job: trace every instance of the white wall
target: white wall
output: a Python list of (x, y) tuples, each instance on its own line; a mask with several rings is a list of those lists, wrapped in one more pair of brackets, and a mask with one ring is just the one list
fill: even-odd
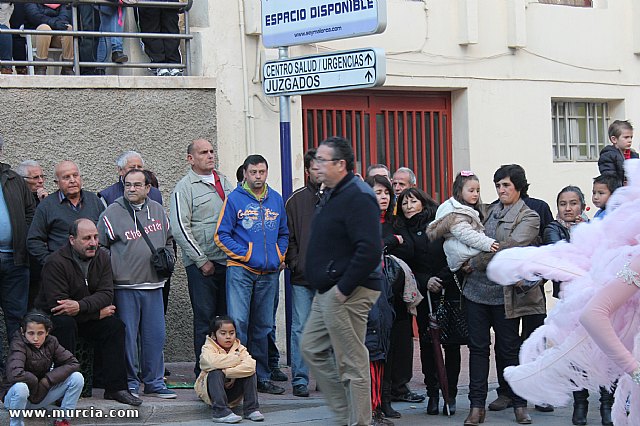
[[(532, 185), (529, 193), (553, 203), (557, 190), (568, 184), (577, 184), (588, 194), (591, 190), (591, 178), (598, 174), (596, 162), (553, 163), (551, 144), (551, 98), (615, 100), (610, 111), (613, 120), (627, 118), (640, 123), (639, 58), (634, 52), (640, 50), (640, 37), (633, 24), (640, 15), (640, 7), (631, 0), (597, 1), (593, 9), (541, 4), (534, 0), (388, 0), (388, 24), (385, 34), (292, 47), (290, 56), (361, 47), (383, 47), (387, 54), (387, 80), (384, 89), (452, 91), (454, 169), (471, 168), (481, 176), (486, 200), (493, 199), (491, 176), (499, 164), (516, 162), (524, 166)], [(277, 50), (263, 48), (258, 35), (245, 36), (245, 55), (250, 127), (245, 132), (245, 98), (240, 37), (240, 14), (237, 0), (208, 1), (208, 27), (194, 29), (201, 36), (202, 74), (215, 77), (218, 83), (218, 138), (222, 170), (231, 175), (250, 149), (266, 156), (270, 162), (270, 182), (279, 188), (278, 98), (267, 98), (262, 94), (259, 67), (265, 58), (277, 58)], [(292, 97), (294, 188), (302, 185), (302, 138), (300, 97)], [(259, 0), (244, 0), (248, 27), (258, 28)]]

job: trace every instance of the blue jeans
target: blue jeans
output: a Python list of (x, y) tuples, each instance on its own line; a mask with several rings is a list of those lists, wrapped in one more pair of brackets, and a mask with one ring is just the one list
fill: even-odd
[(277, 291), (274, 298), (273, 313), (273, 325), (272, 329), (268, 335), (268, 362), (269, 370), (272, 371), (280, 367), (280, 354), (276, 344), (276, 318), (279, 301), (279, 294)]
[(138, 394), (140, 383), (137, 374), (138, 335), (140, 338), (141, 356), (139, 361), (141, 373), (141, 378), (147, 393), (155, 392), (166, 387), (163, 380), (164, 368), (163, 348), (165, 341), (165, 325), (162, 296), (162, 288), (151, 290), (123, 290), (115, 289), (114, 294), (114, 300), (117, 315), (125, 325), (125, 353), (128, 388)]
[(274, 298), (279, 288), (279, 272), (260, 274), (255, 274), (239, 266), (228, 266), (227, 271), (226, 283), (227, 291), (227, 304), (229, 316), (234, 319), (236, 326), (236, 333), (241, 342), (246, 345), (250, 353), (256, 361), (257, 366), (256, 371), (259, 382), (270, 381), (270, 370), (268, 364), (268, 335), (271, 331), (273, 326), (273, 312)]
[[(0, 37), (0, 60), (4, 60), (11, 61), (12, 59), (13, 42), (12, 35), (8, 34), (2, 34)], [(9, 28), (4, 25), (0, 24), (0, 28), (7, 29)]]
[[(4, 399), (4, 405), (9, 410), (32, 409), (47, 407), (62, 398), (60, 409), (65, 410), (74, 410), (84, 385), (84, 379), (81, 373), (75, 371), (63, 382), (52, 387), (42, 401), (37, 404), (33, 404), (28, 401), (29, 391), (27, 384), (22, 382), (15, 383), (8, 391)], [(22, 417), (12, 417), (10, 420), (10, 426), (24, 426), (24, 421)]]
[(198, 267), (194, 264), (190, 265), (185, 268), (187, 274), (189, 294), (193, 313), (193, 331), (195, 359), (196, 359), (194, 371), (196, 377), (198, 377), (200, 372), (199, 362), (202, 346), (205, 344), (206, 336), (210, 334), (211, 321), (217, 316), (227, 314), (226, 299), (226, 265), (214, 263), (215, 271), (213, 275), (209, 276), (204, 276)]
[(304, 328), (310, 313), (313, 300), (317, 290), (292, 283), (292, 312), (291, 339), (291, 356), (292, 378), (292, 386), (301, 385), (308, 386), (309, 380), (308, 368), (303, 360), (300, 345)]
[[(109, 6), (99, 6), (100, 24), (99, 31), (108, 32), (122, 32), (124, 27), (119, 25), (118, 8)], [(113, 52), (117, 51), (122, 52), (123, 50), (123, 42), (121, 37), (101, 37), (98, 42), (97, 53), (97, 62), (110, 62), (110, 58), (108, 57), (109, 49)], [(122, 19), (125, 19), (125, 8), (122, 8)]]
[[(29, 285), (29, 265), (15, 266), (13, 253), (0, 252), (0, 307), (4, 313), (5, 324), (7, 331), (7, 339), (10, 342), (14, 334), (20, 327), (20, 322), (23, 316), (27, 314), (27, 309)], [(2, 354), (0, 348), (0, 359), (2, 359)]]

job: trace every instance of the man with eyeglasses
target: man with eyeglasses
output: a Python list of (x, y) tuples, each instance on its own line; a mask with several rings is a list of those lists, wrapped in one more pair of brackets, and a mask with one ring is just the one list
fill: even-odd
[(68, 229), (74, 221), (81, 218), (86, 218), (96, 223), (105, 207), (95, 193), (82, 189), (82, 178), (78, 167), (74, 162), (66, 160), (59, 163), (55, 166), (55, 182), (58, 186), (58, 190), (40, 202), (36, 210), (27, 238), (27, 246), (30, 254), (43, 264), (48, 256), (68, 243)]
[[(0, 306), (4, 314), (8, 341), (20, 327), (20, 321), (27, 311), (29, 272), (29, 260), (26, 245), (26, 235), (34, 214), (35, 202), (24, 180), (5, 163), (0, 163)], [(2, 353), (0, 347), (0, 368), (4, 369)], [(0, 135), (0, 154), (3, 150), (4, 140)]]
[(301, 344), (303, 356), (331, 408), (335, 412), (337, 424), (370, 425), (372, 416), (369, 354), (364, 342), (369, 312), (379, 296), (382, 283), (381, 259), (382, 255), (382, 240), (379, 219), (380, 212), (376, 198), (370, 186), (354, 175), (354, 156), (350, 143), (342, 137), (331, 137), (321, 142), (317, 150), (315, 161), (318, 167), (318, 181), (326, 187), (312, 222), (306, 257), (305, 278), (317, 291), (304, 332)]
[(33, 160), (25, 160), (16, 167), (16, 172), (24, 178), (25, 182), (31, 191), (34, 197), (37, 206), (43, 198), (49, 195), (44, 185), (46, 177), (39, 163)]
[[(163, 247), (171, 253), (173, 240), (169, 227), (169, 220), (162, 206), (148, 197), (151, 187), (148, 173), (139, 169), (131, 169), (124, 177), (124, 196), (117, 199), (102, 213), (98, 225), (99, 243), (110, 250), (114, 284), (114, 301), (119, 317), (125, 325), (125, 350), (129, 392), (135, 396), (139, 395), (142, 380), (145, 395), (168, 399), (176, 398), (176, 393), (166, 387), (163, 379), (164, 371), (163, 349), (166, 337), (162, 295), (162, 289), (167, 278), (159, 276), (152, 264), (152, 252), (150, 246), (155, 250)], [(141, 373), (138, 378), (138, 335), (140, 335), (141, 356), (139, 362)], [(143, 236), (143, 231), (148, 238), (148, 243)]]
[[(25, 160), (16, 167), (16, 171), (24, 180), (32, 194), (35, 202), (35, 206), (39, 205), (40, 201), (49, 195), (44, 185), (45, 181), (45, 176), (39, 163), (33, 160)], [(33, 308), (35, 300), (38, 294), (40, 287), (41, 274), (42, 266), (38, 260), (29, 254), (29, 280), (28, 309)], [(25, 245), (26, 243), (26, 235), (25, 237)]]

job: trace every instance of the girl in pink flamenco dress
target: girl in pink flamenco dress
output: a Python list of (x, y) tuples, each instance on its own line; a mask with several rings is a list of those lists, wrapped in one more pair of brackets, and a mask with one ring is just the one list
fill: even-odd
[(640, 160), (628, 160), (624, 162), (630, 185), (617, 189), (610, 199), (611, 210), (603, 220), (578, 225), (572, 232), (571, 242), (562, 241), (550, 246), (517, 248), (505, 250), (497, 254), (487, 268), (487, 276), (495, 282), (510, 286), (521, 280), (551, 279), (563, 282), (561, 298), (542, 325), (523, 343), (520, 354), (520, 365), (505, 369), (504, 376), (517, 394), (536, 404), (546, 403), (562, 406), (571, 402), (572, 392), (585, 388), (597, 391), (600, 385), (609, 388), (618, 381), (612, 413), (614, 425), (640, 425)]

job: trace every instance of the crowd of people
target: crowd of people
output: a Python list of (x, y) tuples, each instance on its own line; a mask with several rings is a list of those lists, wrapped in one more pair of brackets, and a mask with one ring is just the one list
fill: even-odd
[[(124, 7), (137, 4), (138, 0), (121, 0), (121, 2), (115, 1), (113, 5), (78, 5), (78, 28), (73, 28), (71, 4), (44, 3), (0, 2), (0, 28), (9, 29), (21, 29), (45, 31), (96, 31), (113, 33), (124, 32), (126, 13), (134, 13), (141, 32), (148, 33), (180, 34), (178, 9), (170, 8), (144, 7)], [(141, 39), (150, 62), (160, 65), (148, 68), (151, 74), (161, 76), (180, 76), (184, 73), (181, 68), (172, 68), (169, 64), (181, 64), (181, 56), (179, 48), (180, 40), (176, 38), (158, 38), (146, 37)], [(123, 64), (130, 60), (124, 51), (122, 37), (105, 37), (79, 36), (79, 61), (90, 62)], [(74, 75), (73, 62), (74, 56), (73, 37), (69, 35), (39, 34), (34, 36), (36, 54), (34, 60), (47, 62), (50, 48), (62, 48), (61, 60), (70, 63), (61, 67), (60, 75)], [(25, 38), (19, 34), (0, 34), (0, 60), (11, 61), (26, 61), (27, 55)], [(81, 75), (105, 75), (105, 67), (98, 66), (94, 67), (82, 67), (80, 71)], [(46, 65), (34, 65), (34, 75), (46, 75), (48, 71)], [(14, 74), (14, 69), (10, 66), (1, 66), (0, 73), (4, 75)], [(27, 66), (15, 66), (15, 73), (19, 75), (27, 75)]]
[[(488, 405), (489, 411), (513, 408), (517, 423), (531, 424), (526, 401), (502, 374), (518, 364), (521, 344), (545, 322), (546, 302), (542, 279), (503, 287), (486, 270), (494, 257), (511, 248), (568, 242), (576, 225), (587, 221), (585, 195), (577, 186), (566, 186), (557, 195), (555, 220), (547, 203), (529, 196), (525, 170), (518, 164), (501, 165), (492, 176), (498, 200), (486, 206), (480, 198), (480, 178), (471, 171), (460, 171), (454, 179), (451, 198), (439, 204), (417, 186), (414, 171), (402, 166), (392, 174), (384, 164), (370, 165), (365, 179), (354, 173), (354, 154), (347, 139), (332, 136), (304, 154), (305, 184), (286, 200), (267, 183), (269, 164), (262, 155), (250, 154), (239, 168), (236, 184), (216, 170), (213, 145), (206, 139), (193, 140), (185, 149), (189, 172), (176, 184), (166, 213), (155, 175), (146, 169), (141, 155), (133, 150), (122, 153), (116, 161), (118, 180), (97, 193), (83, 189), (82, 176), (74, 161), (62, 161), (54, 167), (56, 191), (48, 194), (41, 165), (26, 159), (14, 169), (1, 163), (0, 230), (1, 283), (0, 302), (11, 343), (4, 379), (4, 404), (9, 408), (38, 407), (55, 396), (67, 408), (74, 408), (83, 381), (75, 355), (78, 339), (86, 340), (95, 350), (94, 387), (104, 387), (104, 398), (135, 406), (142, 404), (141, 395), (170, 399), (177, 397), (164, 383), (165, 319), (171, 276), (179, 246), (193, 312), (194, 377), (197, 396), (212, 406), (214, 422), (263, 421), (257, 393), (283, 394), (286, 390), (273, 382), (289, 380), (279, 368), (279, 353), (274, 337), (281, 270), (290, 269), (292, 286), (291, 377), (295, 397), (308, 397), (311, 374), (340, 424), (393, 424), (392, 419), (402, 417), (391, 402), (426, 402), (426, 415), (455, 414), (463, 344), (469, 348), (469, 413), (463, 424), (477, 426), (486, 420), (491, 338), (493, 328), (499, 397)], [(599, 162), (602, 174), (593, 180), (592, 202), (599, 208), (595, 221), (606, 215), (609, 196), (626, 184), (624, 161), (636, 153), (630, 149), (633, 129), (627, 121), (615, 121), (610, 128), (611, 147)], [(413, 373), (413, 318), (418, 326), (420, 358), (426, 396), (409, 388)], [(586, 424), (588, 389), (574, 391), (573, 424)], [(601, 383), (601, 423), (610, 425), (614, 388)], [(46, 346), (51, 372), (29, 358), (31, 352)], [(436, 335), (433, 322), (441, 320), (448, 314), (455, 324)], [(537, 397), (536, 410), (553, 412), (554, 406)], [(554, 281), (554, 296), (564, 298), (564, 282)], [(242, 417), (230, 410), (244, 398)]]

